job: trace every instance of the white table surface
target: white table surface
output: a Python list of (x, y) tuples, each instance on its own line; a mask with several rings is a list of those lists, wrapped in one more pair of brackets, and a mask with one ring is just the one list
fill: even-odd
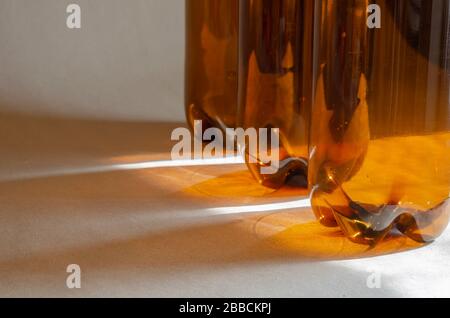
[[(304, 206), (306, 195), (304, 189), (286, 188), (275, 192), (261, 187), (254, 182), (242, 164), (195, 166), (190, 163), (169, 167), (170, 131), (177, 124), (137, 123), (75, 120), (0, 114), (0, 129), (0, 296), (49, 296), (72, 297), (100, 296), (149, 297), (301, 297), (305, 296), (342, 297), (450, 296), (450, 230), (432, 245), (420, 246), (403, 237), (392, 238), (372, 250), (349, 242), (335, 229), (326, 229), (317, 224), (309, 208)], [(81, 289), (68, 289), (66, 285), (66, 266), (77, 263), (81, 268)], [(367, 288), (368, 277), (380, 277), (381, 288)]]

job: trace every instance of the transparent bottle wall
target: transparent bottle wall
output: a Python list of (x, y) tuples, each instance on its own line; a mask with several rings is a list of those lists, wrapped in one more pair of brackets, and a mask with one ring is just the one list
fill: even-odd
[(204, 129), (211, 127), (218, 127), (223, 129), (227, 127), (234, 127), (236, 122), (238, 47), (238, 0), (186, 0), (186, 56), (185, 89), (185, 105), (188, 122), (192, 128), (194, 120), (202, 120)]
[(245, 128), (279, 128), (280, 149), (272, 149), (280, 152), (281, 166), (278, 173), (270, 175), (261, 173), (261, 163), (251, 163), (249, 159), (259, 162), (259, 153), (252, 153), (247, 147), (244, 153), (249, 169), (259, 182), (266, 186), (277, 188), (284, 184), (288, 176), (295, 174), (305, 174), (308, 154), (308, 146), (310, 111), (312, 98), (312, 50), (314, 1), (297, 0), (240, 0), (239, 86), (238, 107), (239, 126)]
[[(450, 134), (449, 81), (450, 8), (448, 0), (378, 0), (374, 1), (352, 0), (323, 0), (315, 16), (318, 20), (316, 29), (315, 92), (311, 133), (309, 179), (313, 209), (320, 222), (328, 226), (339, 226), (350, 239), (360, 243), (374, 244), (395, 229), (417, 241), (425, 242), (433, 240), (444, 230), (448, 222), (450, 182)], [(381, 28), (367, 28), (367, 9), (368, 4), (377, 4), (381, 9)]]

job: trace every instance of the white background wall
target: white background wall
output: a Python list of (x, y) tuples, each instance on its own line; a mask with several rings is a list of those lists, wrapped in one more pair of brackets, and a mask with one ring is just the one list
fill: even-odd
[[(72, 117), (132, 120), (184, 120), (183, 99), (184, 31), (184, 0), (0, 0), (0, 111), (11, 111)], [(82, 29), (72, 31), (66, 27), (66, 6), (74, 2), (81, 6)]]

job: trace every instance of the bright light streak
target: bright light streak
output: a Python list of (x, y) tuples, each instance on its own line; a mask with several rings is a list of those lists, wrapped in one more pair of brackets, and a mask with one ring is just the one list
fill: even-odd
[(242, 157), (225, 157), (223, 158), (208, 158), (204, 159), (184, 160), (176, 160), (154, 161), (142, 162), (136, 163), (111, 165), (112, 170), (135, 170), (152, 168), (175, 167), (200, 166), (220, 165), (229, 164), (240, 164), (245, 163)]
[(139, 170), (156, 168), (175, 167), (204, 166), (225, 165), (240, 164), (245, 163), (243, 158), (239, 156), (232, 156), (228, 157), (185, 160), (170, 160), (146, 161), (133, 163), (101, 164), (97, 166), (85, 167), (71, 167), (63, 168), (65, 167), (44, 171), (22, 171), (22, 174), (17, 174), (13, 176), (0, 178), (0, 181), (7, 181), (22, 180), (38, 178), (54, 177), (71, 175), (100, 173), (127, 170)]
[(223, 207), (213, 208), (207, 209), (208, 214), (219, 215), (231, 214), (246, 213), (266, 212), (292, 209), (301, 208), (309, 208), (311, 205), (309, 199), (302, 199), (298, 200), (292, 201), (266, 204), (258, 205), (239, 206), (231, 207)]

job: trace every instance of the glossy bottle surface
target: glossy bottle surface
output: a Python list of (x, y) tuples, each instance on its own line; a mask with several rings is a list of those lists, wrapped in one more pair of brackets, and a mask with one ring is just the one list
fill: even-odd
[(193, 127), (194, 120), (202, 120), (204, 129), (210, 127), (226, 128), (235, 126), (236, 118), (237, 88), (237, 59), (238, 53), (237, 49), (238, 39), (238, 0), (186, 0), (186, 55), (185, 86), (185, 107), (188, 124)]
[(279, 149), (271, 149), (280, 153), (280, 167), (277, 173), (268, 175), (261, 174), (261, 163), (250, 163), (250, 157), (259, 162), (259, 153), (252, 153), (245, 147), (245, 157), (250, 171), (261, 184), (275, 188), (280, 187), (291, 174), (306, 174), (306, 163), (308, 155), (308, 147), (310, 112), (312, 97), (312, 50), (314, 1), (292, 0), (240, 0), (239, 88), (238, 92), (238, 108), (239, 126), (246, 128), (279, 128)]
[(317, 217), (325, 226), (339, 226), (350, 239), (358, 243), (375, 244), (395, 229), (417, 241), (427, 242), (436, 238), (447, 226), (449, 214), (450, 164), (449, 47), (450, 43), (449, 0), (382, 0), (370, 1), (381, 8), (381, 28), (369, 28), (367, 24), (368, 13), (367, 0), (323, 0), (317, 16), (321, 16), (315, 35), (320, 47), (315, 64), (316, 83), (312, 122), (309, 172), (312, 204)]

